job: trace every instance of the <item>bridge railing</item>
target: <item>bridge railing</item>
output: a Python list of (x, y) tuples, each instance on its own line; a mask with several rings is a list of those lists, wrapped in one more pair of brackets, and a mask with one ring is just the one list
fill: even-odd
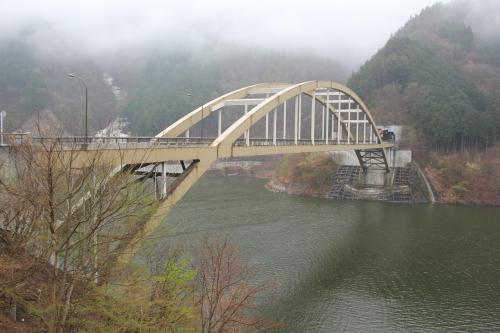
[[(80, 146), (103, 148), (110, 148), (126, 146), (208, 146), (217, 138), (209, 137), (178, 137), (174, 138), (144, 137), (140, 136), (134, 137), (82, 137), (78, 136), (74, 137), (35, 137), (28, 133), (3, 133), (3, 140), (4, 146), (17, 145), (25, 143), (34, 144), (55, 143), (74, 148)], [(275, 140), (267, 138), (252, 138), (248, 141), (243, 138), (234, 141), (234, 146), (242, 147), (243, 146), (279, 146), (306, 145), (334, 145), (338, 144), (343, 145), (356, 144), (356, 142), (344, 140), (338, 141), (334, 139), (329, 141), (318, 139), (313, 141), (309, 139), (301, 139), (296, 141), (293, 139), (277, 139)], [(358, 142), (358, 144), (369, 144), (369, 142)], [(392, 143), (395, 141), (383, 141), (383, 143)]]
[(62, 137), (58, 138), (46, 137), (34, 137), (32, 141), (37, 143), (50, 142), (57, 142), (63, 144), (144, 144), (142, 143), (153, 144), (179, 145), (194, 144), (199, 145), (212, 143), (215, 138), (184, 138), (180, 137), (176, 138), (143, 137)]
[[(356, 142), (352, 140), (342, 140), (338, 141), (335, 139), (326, 140), (316, 139), (313, 141), (309, 139), (300, 139), (295, 143), (295, 139), (276, 139), (275, 143), (273, 139), (257, 138), (251, 138), (248, 142), (248, 146), (289, 146), (297, 144), (298, 145), (333, 145), (366, 144), (370, 144), (370, 142)], [(237, 139), (234, 144), (236, 146), (247, 146), (247, 142), (246, 139)], [(383, 141), (383, 143), (391, 143), (394, 141)], [(374, 141), (372, 144), (376, 144)]]
[(0, 146), (6, 146), (17, 145), (30, 142), (31, 137), (30, 133), (1, 133), (0, 136)]
[(186, 146), (187, 145), (210, 145), (216, 138), (200, 138), (194, 137), (186, 138), (182, 137), (172, 138), (146, 137), (83, 137), (79, 136), (71, 137), (39, 137), (33, 136), (29, 133), (3, 133), (4, 142), (4, 146), (7, 146), (23, 144), (32, 144), (55, 143), (60, 144), (63, 146), (69, 146), (73, 147), (82, 145), (90, 146), (94, 145), (99, 147), (108, 146), (135, 145), (145, 144), (150, 145)]

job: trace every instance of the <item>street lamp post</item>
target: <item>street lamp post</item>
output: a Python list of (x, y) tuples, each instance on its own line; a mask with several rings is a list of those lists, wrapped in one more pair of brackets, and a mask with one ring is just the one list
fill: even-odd
[(204, 114), (204, 106), (202, 103), (201, 116), (201, 140), (203, 143), (203, 130)]
[(67, 75), (69, 78), (74, 78), (81, 82), (85, 88), (85, 121), (84, 125), (85, 129), (85, 143), (87, 143), (88, 139), (88, 89), (86, 84), (82, 78), (72, 73), (71, 73)]
[[(188, 140), (190, 136), (190, 130), (189, 127), (186, 131), (185, 135)], [(190, 98), (192, 97), (192, 94), (189, 92), (185, 95)]]
[(4, 142), (3, 119), (4, 119), (6, 115), (6, 111), (2, 110), (0, 113), (0, 146), (4, 146)]
[[(204, 115), (204, 106), (202, 103), (201, 112), (201, 116), (200, 129), (200, 133), (201, 141), (203, 141), (203, 133)], [(187, 93), (186, 96), (191, 98), (193, 96), (192, 93)], [(188, 128), (186, 135), (189, 136), (189, 130)]]

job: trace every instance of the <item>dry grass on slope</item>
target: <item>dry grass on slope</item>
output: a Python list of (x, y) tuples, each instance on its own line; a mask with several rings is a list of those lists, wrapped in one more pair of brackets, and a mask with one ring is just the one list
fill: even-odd
[(278, 182), (286, 186), (297, 184), (302, 184), (301, 189), (301, 193), (294, 193), (309, 195), (318, 193), (322, 193), (331, 187), (334, 174), (337, 169), (337, 165), (328, 153), (313, 153), (311, 154), (296, 154), (286, 156), (280, 166), (276, 171), (275, 178)]
[(484, 152), (474, 153), (463, 153), (439, 154), (435, 153), (431, 156), (429, 165), (425, 168), (426, 174), (438, 193), (438, 201), (444, 203), (450, 203), (480, 205), (489, 205), (496, 206), (500, 205), (500, 144)]

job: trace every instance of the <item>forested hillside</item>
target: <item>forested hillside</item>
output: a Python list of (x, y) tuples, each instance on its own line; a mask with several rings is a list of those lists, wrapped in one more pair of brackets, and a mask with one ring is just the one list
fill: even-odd
[[(411, 20), (389, 40), (387, 44), (351, 77), (348, 84), (362, 95), (368, 103), (379, 123), (395, 123), (412, 126), (418, 131), (420, 140), (418, 144), (445, 150), (458, 150), (484, 148), (494, 143), (500, 131), (500, 108), (498, 102), (500, 95), (500, 51), (497, 43), (500, 39), (500, 34), (483, 34), (483, 19), (489, 15), (486, 7), (477, 9), (473, 2), (454, 2), (447, 5), (439, 4), (423, 10), (421, 14)], [(500, 7), (491, 1), (492, 8)]]
[(6, 131), (18, 130), (23, 127), (30, 129), (27, 124), (40, 117), (40, 123), (51, 119), (64, 125), (66, 131), (75, 135), (81, 135), (84, 116), (84, 87), (73, 79), (66, 78), (68, 73), (77, 73), (86, 79), (89, 90), (89, 125), (91, 129), (98, 129), (105, 125), (119, 113), (118, 105), (110, 87), (103, 79), (103, 71), (90, 59), (77, 54), (64, 44), (59, 49), (44, 50), (34, 41), (37, 34), (43, 31), (54, 34), (53, 39), (58, 37), (45, 25), (33, 25), (28, 27), (13, 37), (0, 39), (0, 109), (7, 111), (6, 124)]

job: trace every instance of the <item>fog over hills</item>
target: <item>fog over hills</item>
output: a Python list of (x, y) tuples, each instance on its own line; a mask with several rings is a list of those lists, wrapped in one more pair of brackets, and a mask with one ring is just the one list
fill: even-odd
[[(410, 17), (437, 1), (423, 0), (407, 2), (388, 0), (376, 5), (361, 1), (312, 1), (306, 9), (295, 2), (276, 1), (262, 6), (246, 6), (223, 0), (211, 2), (190, 1), (183, 4), (149, 1), (142, 3), (111, 1), (104, 3), (52, 1), (44, 4), (23, 0), (15, 6), (3, 3), (0, 7), (6, 17), (0, 24), (0, 69), (4, 74), (0, 80), (0, 108), (8, 110), (7, 129), (18, 129), (37, 114), (49, 111), (57, 117), (71, 134), (81, 134), (83, 103), (82, 87), (65, 77), (68, 72), (75, 72), (88, 80), (90, 96), (90, 127), (94, 131), (104, 127), (121, 112), (132, 121), (131, 130), (136, 134), (149, 135), (210, 98), (241, 86), (262, 81), (299, 81), (311, 79), (331, 79), (343, 82), (380, 48), (392, 34), (401, 35), (398, 31)], [(476, 45), (481, 45), (481, 57), (489, 57), (493, 63), (499, 44), (499, 3), (492, 0), (445, 2), (446, 12), (435, 20), (457, 20), (471, 27)], [(434, 38), (429, 29), (409, 30), (421, 16), (417, 16), (402, 29), (411, 40), (425, 39), (434, 49), (447, 50), (451, 44), (443, 38)], [(482, 72), (474, 70), (467, 77), (481, 88), (495, 91), (495, 73), (487, 80), (488, 68), (482, 66)], [(106, 73), (123, 92), (122, 100), (117, 100), (112, 88), (103, 78)], [(186, 90), (193, 94), (193, 99), (185, 99)]]
[(226, 0), (205, 1), (201, 0), (177, 1), (160, 1), (154, 0), (138, 1), (69, 1), (59, 0), (45, 1), (21, 0), (14, 3), (4, 2), (0, 5), (0, 11), (4, 14), (0, 23), (0, 37), (13, 36), (29, 22), (36, 20), (50, 23), (52, 32), (40, 31), (33, 37), (40, 47), (57, 49), (62, 40), (86, 54), (111, 54), (117, 51), (155, 48), (159, 46), (168, 49), (190, 48), (194, 49), (221, 44), (238, 45), (245, 48), (262, 48), (282, 52), (308, 52), (319, 56), (336, 59), (350, 69), (359, 65), (380, 48), (390, 35), (421, 9), (438, 1), (435, 0), (415, 0), (402, 2), (397, 0), (385, 0), (375, 3), (363, 0), (338, 0), (334, 1), (314, 0), (306, 2), (279, 0), (252, 3)]

